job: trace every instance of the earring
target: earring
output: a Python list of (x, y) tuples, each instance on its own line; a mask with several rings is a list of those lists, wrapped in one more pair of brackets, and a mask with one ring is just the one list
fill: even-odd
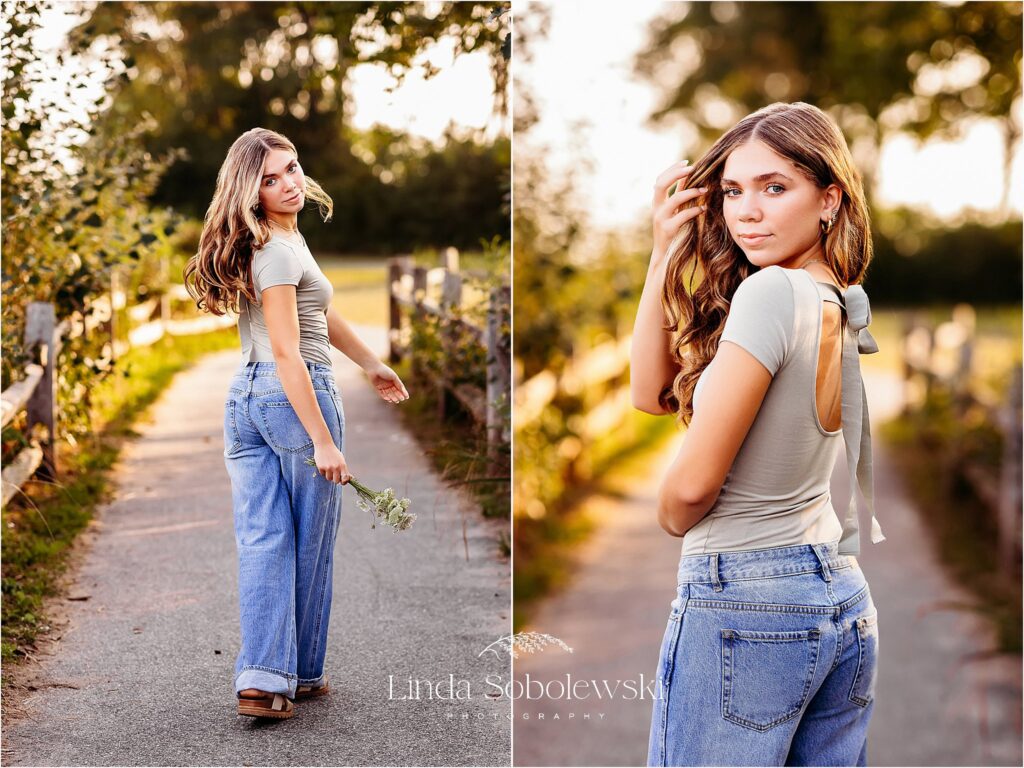
[(832, 214), (831, 219), (827, 222), (820, 222), (821, 228), (825, 235), (830, 233), (835, 224), (836, 220), (838, 216), (838, 208)]

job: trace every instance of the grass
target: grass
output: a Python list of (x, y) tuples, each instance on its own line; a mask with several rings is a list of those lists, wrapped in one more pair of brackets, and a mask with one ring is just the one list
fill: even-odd
[(328, 257), (319, 260), (320, 267), (334, 287), (332, 306), (350, 323), (388, 327), (389, 315), (387, 280), (387, 265), (384, 259), (374, 260), (366, 259), (352, 260), (336, 257)]
[[(980, 385), (991, 390), (998, 389), (998, 382), (1014, 359), (1019, 358), (1022, 344), (1022, 311), (1020, 306), (978, 307), (976, 314), (975, 349), (973, 363), (973, 371)], [(872, 310), (872, 319), (869, 329), (879, 346), (879, 353), (861, 356), (862, 367), (898, 371), (902, 368), (902, 314), (906, 310), (887, 308)], [(951, 319), (952, 306), (938, 305), (915, 310), (920, 318), (936, 327)]]
[(2, 543), (2, 663), (18, 662), (30, 654), (39, 634), (49, 629), (43, 607), (45, 599), (58, 593), (60, 576), (66, 571), (68, 553), (78, 534), (89, 525), (96, 507), (109, 498), (110, 478), (108, 471), (117, 459), (124, 440), (136, 435), (131, 426), (172, 380), (173, 376), (209, 352), (238, 347), (237, 332), (234, 327), (196, 336), (164, 337), (150, 347), (130, 350), (118, 363), (128, 375), (113, 375), (93, 391), (94, 433), (76, 446), (60, 445), (60, 480), (55, 484), (32, 481), (2, 511), (3, 538)]
[[(457, 485), (464, 485), (480, 505), (484, 517), (510, 519), (510, 478), (507, 447), (502, 459), (503, 469), (495, 475), (487, 467), (487, 444), (483, 429), (449, 400), (448, 417), (443, 422), (438, 418), (436, 389), (425, 384), (410, 388), (410, 397), (400, 410), (404, 424), (413, 434), (445, 481)], [(393, 367), (405, 381), (411, 381), (410, 362), (405, 361)], [(508, 556), (511, 550), (510, 535), (503, 535), (498, 543), (502, 554)]]

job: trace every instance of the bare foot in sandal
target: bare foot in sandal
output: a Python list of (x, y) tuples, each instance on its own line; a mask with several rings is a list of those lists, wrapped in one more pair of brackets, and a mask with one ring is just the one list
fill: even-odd
[(291, 718), (294, 714), (293, 702), (283, 694), (266, 692), (255, 689), (245, 689), (238, 692), (238, 714), (248, 716), (281, 719)]
[(329, 693), (329, 682), (325, 674), (321, 685), (315, 687), (307, 685), (300, 685), (297, 687), (295, 701), (322, 696)]

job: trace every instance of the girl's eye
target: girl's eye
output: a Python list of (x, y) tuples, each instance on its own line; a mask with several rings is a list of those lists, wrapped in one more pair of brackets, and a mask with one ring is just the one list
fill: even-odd
[[(766, 190), (774, 187), (778, 188), (778, 192), (771, 193), (777, 195), (785, 191), (785, 189), (780, 183), (771, 183), (766, 186)], [(724, 197), (733, 197), (735, 196), (728, 193), (741, 191), (737, 188), (732, 187), (722, 189)]]
[[(289, 167), (288, 171), (290, 172), (297, 168), (297, 165), (298, 164), (294, 163)], [(275, 180), (276, 179), (271, 178), (266, 181), (266, 186), (270, 186)]]

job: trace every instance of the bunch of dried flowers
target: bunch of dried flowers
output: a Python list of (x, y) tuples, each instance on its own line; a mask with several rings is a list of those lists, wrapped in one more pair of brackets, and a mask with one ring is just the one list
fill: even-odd
[[(374, 528), (378, 519), (384, 524), (392, 528), (394, 533), (409, 528), (418, 517), (413, 513), (407, 511), (411, 503), (409, 498), (397, 498), (392, 488), (387, 488), (382, 491), (374, 491), (363, 484), (353, 477), (348, 483), (357, 491), (357, 505), (374, 516), (375, 520), (370, 528)], [(316, 467), (314, 457), (307, 457), (304, 463)]]

